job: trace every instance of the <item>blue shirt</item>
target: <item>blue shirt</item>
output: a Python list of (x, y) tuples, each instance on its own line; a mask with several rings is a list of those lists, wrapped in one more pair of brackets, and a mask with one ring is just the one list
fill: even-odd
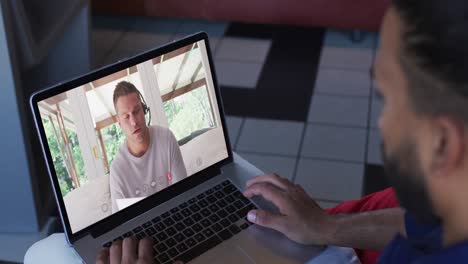
[(414, 264), (431, 263), (468, 263), (468, 240), (445, 248), (442, 247), (442, 230), (441, 226), (424, 226), (415, 222), (414, 218), (407, 213), (405, 216), (405, 222), (407, 238), (404, 237), (398, 234), (383, 251), (378, 261), (379, 264), (394, 263), (410, 263)]

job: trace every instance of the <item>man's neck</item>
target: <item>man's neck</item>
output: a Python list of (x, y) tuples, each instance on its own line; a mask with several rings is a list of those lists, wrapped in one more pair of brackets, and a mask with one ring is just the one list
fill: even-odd
[(136, 157), (140, 157), (144, 155), (149, 147), (150, 141), (150, 137), (149, 128), (146, 128), (146, 132), (143, 138), (143, 141), (141, 142), (131, 142), (127, 140), (126, 143), (128, 151), (129, 149), (130, 154)]
[(443, 246), (446, 247), (451, 246), (457, 243), (468, 240), (468, 212), (465, 208), (461, 210), (456, 210), (446, 216), (448, 217), (443, 220)]

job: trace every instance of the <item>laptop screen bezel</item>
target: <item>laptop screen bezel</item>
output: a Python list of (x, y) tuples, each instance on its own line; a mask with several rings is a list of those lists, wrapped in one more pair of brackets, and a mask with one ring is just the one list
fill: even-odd
[[(63, 226), (69, 242), (72, 243), (85, 236), (90, 233), (94, 236), (98, 236), (114, 228), (160, 204), (171, 199), (184, 192), (216, 176), (221, 167), (233, 161), (233, 156), (225, 119), (223, 104), (217, 80), (207, 33), (205, 32), (199, 32), (168, 44), (101, 68), (79, 77), (37, 92), (30, 97), (30, 104), (34, 117), (34, 121), (39, 135), (44, 157), (52, 184)], [(137, 203), (111, 215), (85, 228), (73, 233), (71, 227), (58, 180), (54, 167), (46, 136), (38, 106), (39, 102), (83, 85), (90, 82), (154, 58), (183, 47), (198, 42), (204, 40), (208, 58), (210, 71), (214, 88), (228, 155), (228, 157), (196, 173), (191, 176), (160, 191)]]

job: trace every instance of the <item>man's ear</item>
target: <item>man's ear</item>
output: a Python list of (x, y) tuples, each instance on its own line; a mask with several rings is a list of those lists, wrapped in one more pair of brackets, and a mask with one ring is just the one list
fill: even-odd
[(466, 136), (464, 126), (462, 122), (454, 118), (446, 117), (440, 117), (435, 120), (435, 130), (433, 134), (433, 151), (432, 168), (440, 173), (441, 176), (446, 175), (450, 175), (452, 171), (459, 168), (464, 162), (466, 151)]

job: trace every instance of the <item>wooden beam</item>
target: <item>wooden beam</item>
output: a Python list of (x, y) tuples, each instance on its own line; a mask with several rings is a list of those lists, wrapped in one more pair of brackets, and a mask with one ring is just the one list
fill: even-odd
[(116, 115), (114, 115), (112, 116), (107, 118), (103, 120), (96, 122), (96, 129), (100, 129), (99, 130), (115, 123), (117, 123), (117, 119)]
[(185, 51), (184, 56), (178, 71), (177, 72), (176, 79), (175, 77), (172, 87), (173, 92), (177, 88), (180, 77), (181, 76), (186, 64), (188, 60), (189, 56), (191, 50), (190, 50), (186, 52)]
[(192, 84), (194, 82), (196, 77), (202, 68), (203, 66), (201, 61), (197, 66), (196, 71), (195, 69), (193, 76), (192, 74), (191, 80)]
[(174, 91), (161, 96), (162, 101), (165, 102), (174, 98), (178, 96), (191, 91), (204, 85), (206, 85), (206, 79), (204, 78), (192, 83), (187, 85), (183, 87), (179, 88)]
[(104, 160), (104, 165), (107, 170), (107, 172), (110, 172), (110, 169), (107, 154), (105, 150), (105, 146), (103, 141), (102, 134), (100, 129), (96, 129), (98, 136), (99, 141), (101, 146), (101, 150), (103, 154)]

